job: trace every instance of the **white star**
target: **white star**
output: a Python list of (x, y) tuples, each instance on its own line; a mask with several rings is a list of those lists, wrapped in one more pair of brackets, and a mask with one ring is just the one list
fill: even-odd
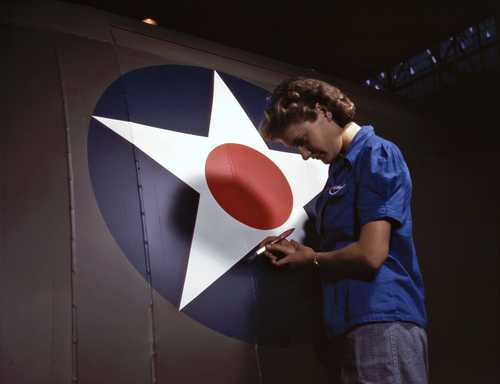
[[(218, 74), (214, 70), (214, 90), (209, 135), (205, 137), (162, 129), (131, 122), (93, 116), (97, 120), (141, 150), (200, 194), (198, 209), (180, 306), (181, 310), (233, 266), (266, 236), (274, 235), (292, 227), (296, 228), (291, 238), (301, 241), (304, 235), (302, 228), (307, 216), (303, 208), (323, 187), (327, 179), (328, 167), (319, 161), (305, 161), (297, 154), (270, 150), (234, 96)], [(236, 143), (250, 147), (264, 155), (277, 165), (285, 176), (291, 188), (293, 196), (293, 207), (290, 216), (280, 227), (269, 230), (264, 230), (251, 227), (238, 221), (223, 210), (210, 192), (205, 175), (205, 165), (207, 157), (214, 148), (227, 143)]]

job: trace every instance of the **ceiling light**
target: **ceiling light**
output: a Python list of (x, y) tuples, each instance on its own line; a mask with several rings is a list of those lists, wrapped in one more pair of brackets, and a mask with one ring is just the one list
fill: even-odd
[(158, 25), (157, 21), (151, 18), (146, 18), (141, 21), (147, 24), (154, 25), (156, 25), (154, 26)]

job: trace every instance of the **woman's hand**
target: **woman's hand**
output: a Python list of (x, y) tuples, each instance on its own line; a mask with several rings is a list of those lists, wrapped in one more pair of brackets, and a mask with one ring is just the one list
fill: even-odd
[(315, 253), (313, 249), (297, 242), (293, 240), (289, 241), (287, 240), (283, 240), (276, 244), (266, 245), (266, 250), (264, 254), (270, 261), (274, 265), (278, 267), (282, 267), (286, 265), (289, 265), (293, 267), (307, 265), (313, 263)]

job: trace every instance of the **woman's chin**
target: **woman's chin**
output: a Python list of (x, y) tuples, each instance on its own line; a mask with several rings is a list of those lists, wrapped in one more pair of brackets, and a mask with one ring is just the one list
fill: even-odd
[(328, 155), (328, 154), (324, 153), (326, 154), (323, 154), (319, 157), (317, 158), (320, 160), (324, 163), (327, 164), (331, 163), (331, 159)]

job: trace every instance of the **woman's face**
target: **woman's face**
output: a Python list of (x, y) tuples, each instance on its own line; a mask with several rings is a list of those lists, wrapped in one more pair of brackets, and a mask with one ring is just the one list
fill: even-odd
[(327, 164), (333, 162), (340, 152), (342, 148), (342, 137), (343, 129), (335, 123), (332, 119), (328, 118), (323, 111), (319, 111), (316, 121), (306, 121), (290, 124), (280, 137), (276, 138), (289, 147), (297, 148), (304, 160), (311, 158), (320, 160)]

